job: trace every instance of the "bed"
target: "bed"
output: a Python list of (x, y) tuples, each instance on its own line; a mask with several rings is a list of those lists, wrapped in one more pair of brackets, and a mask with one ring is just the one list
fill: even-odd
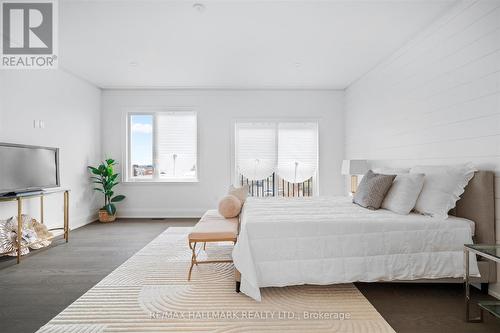
[[(386, 210), (371, 211), (353, 204), (349, 198), (333, 197), (293, 198), (249, 198), (243, 207), (238, 241), (233, 251), (234, 264), (241, 277), (241, 291), (256, 300), (260, 300), (260, 287), (308, 284), (329, 284), (357, 282), (430, 280), (463, 277), (464, 271), (463, 244), (473, 243), (473, 236), (477, 242), (490, 242), (494, 229), (493, 181), (492, 173), (480, 171), (476, 174), (467, 187), (453, 215), (444, 221), (417, 214), (399, 215)], [(479, 264), (473, 255), (471, 261), (471, 275), (481, 277), (481, 282), (491, 280), (495, 275), (495, 267), (487, 263)]]

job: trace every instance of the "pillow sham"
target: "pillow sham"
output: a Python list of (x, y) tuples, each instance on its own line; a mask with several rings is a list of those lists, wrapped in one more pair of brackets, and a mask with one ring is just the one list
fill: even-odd
[(416, 166), (410, 170), (410, 174), (421, 173), (425, 173), (424, 185), (415, 205), (415, 210), (422, 214), (438, 218), (446, 219), (450, 210), (454, 208), (469, 181), (473, 177), (476, 170), (470, 162), (469, 164), (450, 166)]
[(410, 168), (391, 168), (383, 167), (381, 168), (377, 168), (373, 169), (373, 172), (376, 173), (387, 175), (392, 175), (407, 174), (410, 172)]
[(411, 174), (401, 174), (397, 175), (393, 182), (382, 203), (381, 207), (402, 215), (408, 215), (415, 206), (416, 202), (423, 187), (425, 175), (420, 173), (415, 173)]
[(247, 197), (249, 189), (249, 186), (246, 184), (242, 186), (237, 188), (236, 186), (230, 185), (228, 192), (229, 195), (232, 195), (238, 198), (243, 205)]
[(375, 173), (370, 169), (363, 177), (358, 187), (358, 190), (354, 194), (353, 199), (353, 203), (357, 204), (363, 207), (374, 210), (379, 209), (382, 203), (385, 196), (392, 184), (395, 177), (395, 175), (384, 175)]

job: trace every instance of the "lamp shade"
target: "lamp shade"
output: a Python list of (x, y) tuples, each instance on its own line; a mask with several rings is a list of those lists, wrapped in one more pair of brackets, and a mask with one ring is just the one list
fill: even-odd
[(366, 160), (343, 160), (341, 173), (343, 174), (341, 175), (361, 175), (365, 174), (368, 170), (368, 165)]

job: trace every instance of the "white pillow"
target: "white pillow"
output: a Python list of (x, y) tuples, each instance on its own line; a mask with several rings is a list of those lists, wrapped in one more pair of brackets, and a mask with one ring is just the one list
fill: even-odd
[(425, 173), (425, 178), (423, 188), (418, 198), (415, 206), (415, 210), (422, 214), (438, 218), (446, 219), (450, 210), (455, 207), (456, 203), (459, 199), (469, 181), (473, 177), (476, 170), (470, 163), (465, 165), (447, 166), (416, 166), (410, 170), (410, 174), (419, 173)]
[(394, 168), (380, 167), (382, 168), (377, 168), (373, 169), (373, 172), (376, 173), (387, 175), (392, 175), (407, 174), (411, 171), (410, 170), (409, 168)]
[(230, 185), (228, 192), (229, 195), (232, 195), (238, 198), (243, 205), (245, 203), (248, 193), (249, 189), (249, 186), (250, 185), (246, 184), (240, 187), (235, 187), (234, 185)]
[(398, 214), (408, 215), (415, 206), (416, 202), (423, 187), (425, 175), (416, 173), (411, 174), (407, 173), (408, 174), (400, 174), (396, 176), (391, 187), (384, 200), (381, 207), (392, 211)]

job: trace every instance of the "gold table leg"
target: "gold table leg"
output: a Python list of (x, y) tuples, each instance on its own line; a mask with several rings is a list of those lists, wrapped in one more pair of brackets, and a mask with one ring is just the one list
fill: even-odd
[(64, 194), (64, 238), (66, 242), (67, 243), (69, 239), (69, 191), (65, 191)]
[(44, 224), (44, 198), (43, 193), (40, 197), (40, 220), (41, 224)]
[(17, 200), (18, 210), (18, 218), (17, 239), (17, 264), (19, 264), (21, 259), (22, 239), (22, 198), (18, 196)]

